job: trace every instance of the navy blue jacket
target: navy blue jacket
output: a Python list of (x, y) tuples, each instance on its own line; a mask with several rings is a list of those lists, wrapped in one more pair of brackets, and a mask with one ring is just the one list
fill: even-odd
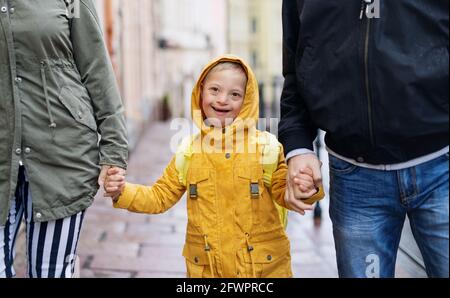
[(379, 18), (370, 18), (365, 14), (359, 19), (363, 1), (357, 0), (283, 0), (284, 77), (285, 83), (281, 100), (281, 122), (279, 126), (279, 138), (287, 153), (297, 148), (311, 148), (318, 128), (327, 132), (326, 139), (327, 146), (341, 155), (363, 162), (374, 164), (399, 163), (434, 152), (448, 145), (449, 71), (449, 13), (449, 0), (379, 0)]

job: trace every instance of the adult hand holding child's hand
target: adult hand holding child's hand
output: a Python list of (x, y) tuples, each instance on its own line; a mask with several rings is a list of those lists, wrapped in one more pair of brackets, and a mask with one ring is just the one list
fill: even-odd
[(125, 179), (126, 171), (123, 169), (116, 167), (109, 167), (111, 168), (107, 169), (106, 176), (104, 184), (104, 188), (105, 192), (104, 196), (106, 197), (110, 197), (114, 200), (118, 198), (122, 192), (125, 186)]
[(301, 201), (301, 199), (305, 199), (311, 197), (318, 191), (315, 189), (322, 186), (322, 178), (320, 170), (321, 163), (315, 155), (316, 154), (304, 154), (290, 158), (288, 164), (288, 173), (285, 200), (288, 205), (295, 211), (303, 215), (304, 215), (306, 210), (313, 210), (312, 206)]

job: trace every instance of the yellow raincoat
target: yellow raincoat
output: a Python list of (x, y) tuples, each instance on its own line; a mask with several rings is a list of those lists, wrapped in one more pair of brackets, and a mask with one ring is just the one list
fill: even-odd
[[(176, 204), (187, 190), (188, 225), (183, 255), (186, 259), (187, 276), (192, 278), (211, 277), (263, 277), (280, 278), (292, 276), (291, 266), (290, 245), (282, 224), (275, 204), (286, 207), (284, 199), (287, 170), (283, 151), (280, 150), (277, 169), (273, 173), (270, 187), (266, 187), (263, 180), (263, 167), (257, 150), (251, 150), (253, 142), (264, 133), (256, 130), (259, 102), (258, 85), (253, 73), (246, 63), (234, 56), (224, 56), (213, 61), (204, 69), (192, 93), (192, 113), (194, 121), (201, 131), (197, 138), (207, 136), (223, 140), (231, 137), (234, 141), (229, 153), (225, 147), (225, 142), (219, 142), (217, 151), (205, 153), (203, 146), (192, 154), (185, 184), (180, 181), (174, 157), (159, 180), (151, 187), (127, 183), (123, 192), (113, 207), (127, 209), (133, 212), (155, 214), (163, 213)], [(240, 63), (246, 71), (248, 79), (245, 97), (240, 114), (233, 124), (218, 132), (204, 126), (201, 111), (201, 85), (208, 72), (217, 64), (227, 61)], [(240, 123), (239, 119), (252, 119), (253, 123), (244, 128)], [(310, 199), (315, 202), (323, 197), (322, 191)], [(241, 145), (246, 149), (240, 151), (235, 148)]]

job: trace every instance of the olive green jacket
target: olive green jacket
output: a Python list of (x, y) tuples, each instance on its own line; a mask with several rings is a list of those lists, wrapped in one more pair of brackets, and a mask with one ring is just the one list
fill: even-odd
[(33, 219), (38, 223), (68, 217), (90, 206), (98, 190), (97, 181), (101, 165), (112, 165), (127, 168), (128, 148), (123, 107), (94, 6), (91, 0), (75, 1), (75, 14), (71, 13), (63, 0), (0, 0), (0, 227), (6, 222), (11, 199), (15, 192), (20, 161), (26, 167), (33, 206)]

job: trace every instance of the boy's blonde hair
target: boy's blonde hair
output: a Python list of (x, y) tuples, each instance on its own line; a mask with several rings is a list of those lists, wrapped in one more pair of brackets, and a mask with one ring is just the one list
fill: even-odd
[(242, 72), (246, 77), (248, 79), (246, 72), (244, 68), (241, 64), (236, 62), (231, 62), (227, 61), (225, 62), (221, 62), (214, 66), (208, 73), (205, 78), (203, 82), (207, 81), (209, 77), (212, 73), (219, 72), (225, 70), (238, 70)]

